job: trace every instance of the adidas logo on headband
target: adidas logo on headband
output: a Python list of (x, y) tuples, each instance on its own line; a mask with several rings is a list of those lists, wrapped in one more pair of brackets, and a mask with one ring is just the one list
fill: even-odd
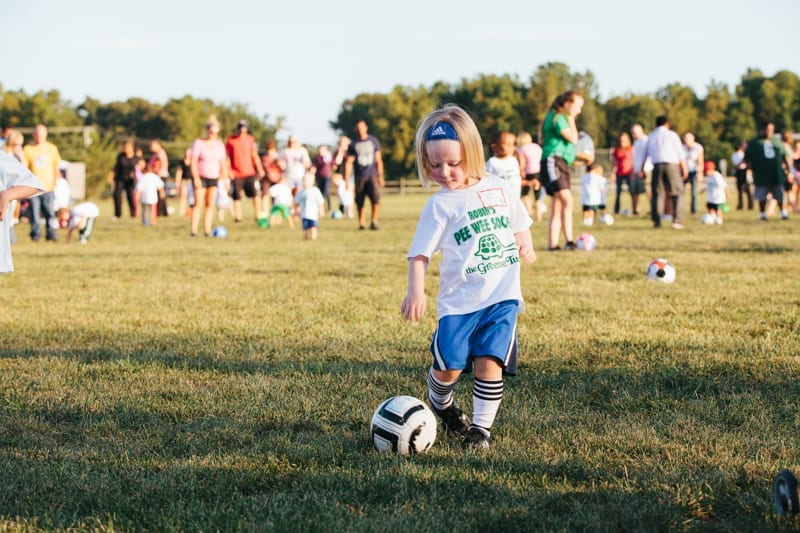
[(452, 125), (446, 122), (436, 122), (430, 129), (426, 135), (425, 139), (428, 141), (441, 140), (445, 140), (445, 139), (458, 141), (459, 139), (457, 134)]

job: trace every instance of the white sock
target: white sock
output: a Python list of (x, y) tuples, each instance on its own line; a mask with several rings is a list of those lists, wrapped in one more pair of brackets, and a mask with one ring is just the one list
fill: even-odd
[(486, 380), (475, 378), (473, 386), (473, 410), (472, 425), (482, 428), (488, 431), (492, 426), (500, 406), (503, 397), (504, 385), (502, 379), (494, 381)]
[(428, 396), (429, 400), (434, 407), (441, 410), (450, 407), (453, 403), (453, 390), (457, 381), (457, 379), (451, 382), (442, 382), (435, 377), (431, 368), (428, 375)]

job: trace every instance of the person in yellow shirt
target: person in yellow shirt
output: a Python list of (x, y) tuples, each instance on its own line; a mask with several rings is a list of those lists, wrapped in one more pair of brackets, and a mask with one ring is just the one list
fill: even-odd
[(44, 124), (37, 124), (33, 133), (33, 143), (24, 146), (24, 153), (29, 169), (39, 180), (44, 188), (45, 193), (30, 199), (30, 217), (31, 229), (30, 236), (33, 241), (39, 241), (42, 231), (41, 227), (42, 217), (44, 217), (46, 237), (47, 241), (55, 241), (58, 224), (54, 208), (54, 191), (56, 179), (60, 174), (60, 166), (61, 158), (58, 148), (53, 144), (47, 141), (48, 130)]

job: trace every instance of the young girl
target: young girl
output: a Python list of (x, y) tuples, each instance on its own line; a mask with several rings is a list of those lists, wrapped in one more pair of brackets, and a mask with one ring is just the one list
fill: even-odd
[(572, 218), (572, 208), (573, 202), (571, 190), (569, 166), (575, 161), (578, 132), (576, 125), (576, 118), (581, 111), (584, 99), (574, 91), (570, 90), (556, 97), (543, 121), (542, 130), (542, 159), (542, 178), (547, 194), (553, 197), (549, 227), (549, 237), (548, 250), (559, 250), (559, 238), (562, 228), (566, 241), (565, 249), (574, 250)]
[[(490, 431), (503, 396), (503, 374), (516, 374), (516, 317), (524, 305), (520, 285), (520, 259), (532, 264), (536, 258), (529, 227), (533, 223), (518, 194), (506, 180), (485, 175), (482, 142), (475, 124), (465, 111), (452, 104), (427, 115), (417, 130), (415, 143), (419, 178), (425, 186), (435, 183), (441, 187), (427, 202), (420, 217), (408, 256), (408, 291), (400, 307), (405, 320), (416, 321), (423, 317), (426, 307), (424, 275), (434, 252), (441, 251), (440, 290), (437, 299), (438, 324), (431, 343), (433, 363), (428, 375), (428, 399), (447, 430), (464, 437), (464, 448), (487, 448), (491, 440)], [(461, 373), (474, 369), (472, 421), (455, 405), (453, 391)]]

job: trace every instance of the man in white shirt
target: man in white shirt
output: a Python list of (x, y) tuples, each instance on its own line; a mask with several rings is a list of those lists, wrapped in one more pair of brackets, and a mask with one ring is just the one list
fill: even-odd
[[(658, 208), (658, 195), (663, 193), (665, 200), (671, 195), (673, 204), (673, 219), (672, 228), (680, 230), (685, 229), (681, 222), (683, 181), (687, 174), (687, 168), (681, 140), (677, 133), (669, 129), (669, 122), (667, 117), (663, 115), (656, 118), (655, 124), (656, 128), (649, 134), (644, 154), (645, 159), (650, 158), (653, 164), (652, 181), (651, 215), (655, 228), (661, 227), (661, 219)], [(639, 167), (635, 167), (635, 172), (643, 172), (644, 163)]]

